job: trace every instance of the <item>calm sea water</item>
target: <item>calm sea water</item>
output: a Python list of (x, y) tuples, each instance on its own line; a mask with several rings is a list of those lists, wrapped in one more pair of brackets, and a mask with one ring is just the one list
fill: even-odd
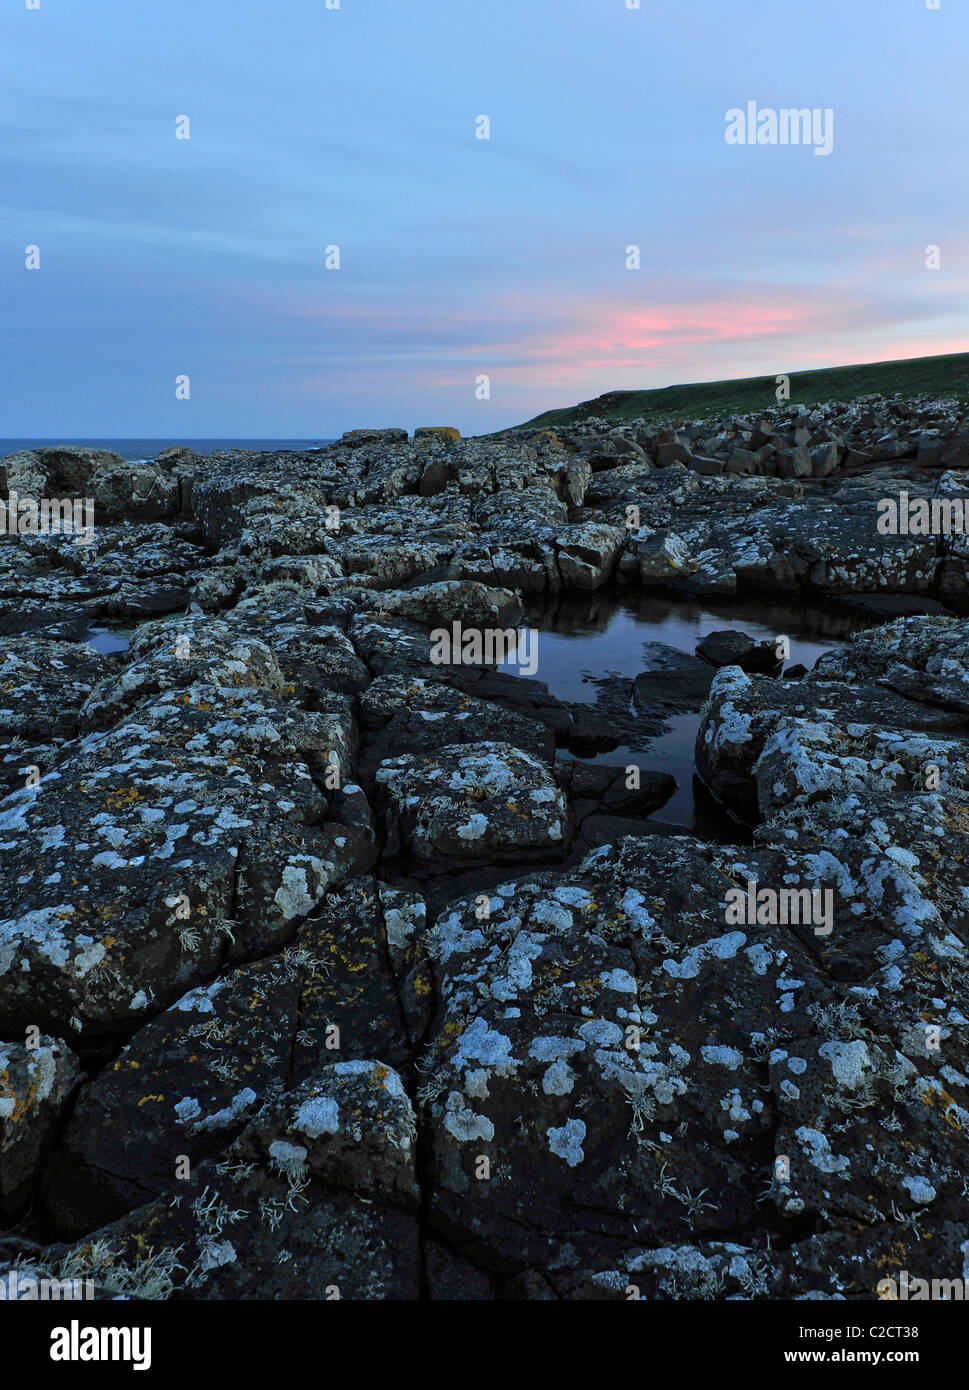
[(23, 450), (70, 445), (81, 445), (112, 451), (129, 461), (154, 459), (160, 451), (173, 445), (184, 446), (201, 455), (208, 455), (220, 450), (247, 449), (269, 452), (285, 450), (301, 451), (320, 448), (334, 441), (328, 437), (312, 440), (244, 439), (58, 439), (46, 438), (42, 439), (0, 439), (0, 457)]

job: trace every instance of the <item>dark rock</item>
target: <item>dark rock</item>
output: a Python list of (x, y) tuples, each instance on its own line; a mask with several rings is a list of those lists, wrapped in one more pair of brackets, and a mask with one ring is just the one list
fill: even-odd
[(935, 599), (924, 595), (886, 594), (855, 594), (844, 595), (840, 601), (847, 608), (887, 619), (903, 616), (926, 614), (955, 615), (944, 604)]
[(63, 1041), (42, 1035), (30, 1040), (30, 1044), (0, 1042), (0, 1219), (12, 1223), (21, 1216), (31, 1199), (38, 1174), (45, 1163), (59, 1125), (80, 1080), (78, 1060)]
[(340, 442), (351, 448), (358, 448), (364, 445), (389, 445), (409, 442), (407, 430), (396, 428), (385, 428), (383, 429), (356, 429), (346, 432)]
[(657, 709), (682, 710), (699, 709), (708, 694), (714, 674), (709, 663), (658, 642), (646, 642), (642, 644), (644, 668), (633, 680), (633, 698), (638, 708), (649, 712)]
[(768, 672), (777, 670), (781, 663), (776, 653), (776, 644), (767, 641), (757, 642), (745, 633), (728, 630), (720, 630), (707, 635), (696, 648), (696, 654), (717, 668), (735, 664), (748, 671), (759, 671)]

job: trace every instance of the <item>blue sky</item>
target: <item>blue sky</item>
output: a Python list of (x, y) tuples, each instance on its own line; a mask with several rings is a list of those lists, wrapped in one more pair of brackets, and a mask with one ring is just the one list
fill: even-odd
[[(638, 11), (622, 0), (339, 0), (132, 0), (5, 0), (0, 15), (0, 308), (3, 314), (0, 434), (6, 437), (324, 437), (356, 426), (449, 423), (476, 434), (609, 390), (969, 349), (969, 190), (967, 186), (969, 17), (961, 0), (810, 0), (642, 0)], [(831, 108), (834, 152), (823, 158), (807, 147), (726, 144), (725, 112), (753, 100), (761, 108)], [(926, 269), (925, 246), (940, 246), (941, 269)], [(340, 269), (325, 269), (325, 247), (340, 246)], [(490, 117), (491, 140), (475, 139), (477, 116)], [(176, 400), (175, 379), (190, 377), (191, 399)], [(189, 116), (191, 139), (176, 140), (176, 117)], [(40, 247), (40, 269), (25, 269), (26, 247)], [(640, 270), (626, 269), (628, 245), (640, 246)]]

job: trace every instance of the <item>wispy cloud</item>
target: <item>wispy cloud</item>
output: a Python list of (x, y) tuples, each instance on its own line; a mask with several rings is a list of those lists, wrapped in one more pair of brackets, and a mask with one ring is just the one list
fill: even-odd
[[(437, 412), (466, 430), (487, 429), (602, 391), (961, 349), (969, 297), (969, 189), (955, 174), (969, 135), (958, 55), (969, 40), (969, 13), (953, 4), (934, 12), (881, 0), (817, 0), (809, 13), (785, 6), (765, 24), (761, 0), (695, 0), (686, 8), (645, 0), (637, 13), (616, 5), (491, 0), (485, 8), (445, 0), (268, 8), (259, 0), (200, 6), (189, 0), (99, 0), (99, 6), (2, 11), (0, 40), (15, 72), (0, 98), (1, 291), (7, 328), (0, 351), (8, 433), (279, 435), (332, 433), (371, 418), (423, 424)], [(822, 161), (801, 150), (729, 148), (723, 138), (723, 112), (752, 95), (762, 104), (829, 106), (835, 111), (835, 153)], [(175, 403), (172, 381), (183, 370), (194, 378), (191, 407)], [(42, 271), (25, 272), (20, 247), (42, 245)], [(341, 246), (342, 269), (327, 273), (322, 256), (328, 244)], [(192, 141), (174, 140), (175, 116), (192, 117)], [(475, 141), (474, 118), (491, 116), (492, 141)], [(942, 270), (925, 269), (925, 245), (941, 245)], [(626, 245), (640, 246), (642, 271), (625, 270)], [(483, 373), (493, 382), (489, 401), (477, 400), (473, 382)]]

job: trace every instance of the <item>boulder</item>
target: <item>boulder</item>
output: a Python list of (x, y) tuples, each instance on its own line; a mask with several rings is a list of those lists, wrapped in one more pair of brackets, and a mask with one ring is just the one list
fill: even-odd
[(431, 426), (414, 429), (414, 441), (442, 442), (459, 441), (461, 437), (460, 433), (456, 428), (447, 426)]

